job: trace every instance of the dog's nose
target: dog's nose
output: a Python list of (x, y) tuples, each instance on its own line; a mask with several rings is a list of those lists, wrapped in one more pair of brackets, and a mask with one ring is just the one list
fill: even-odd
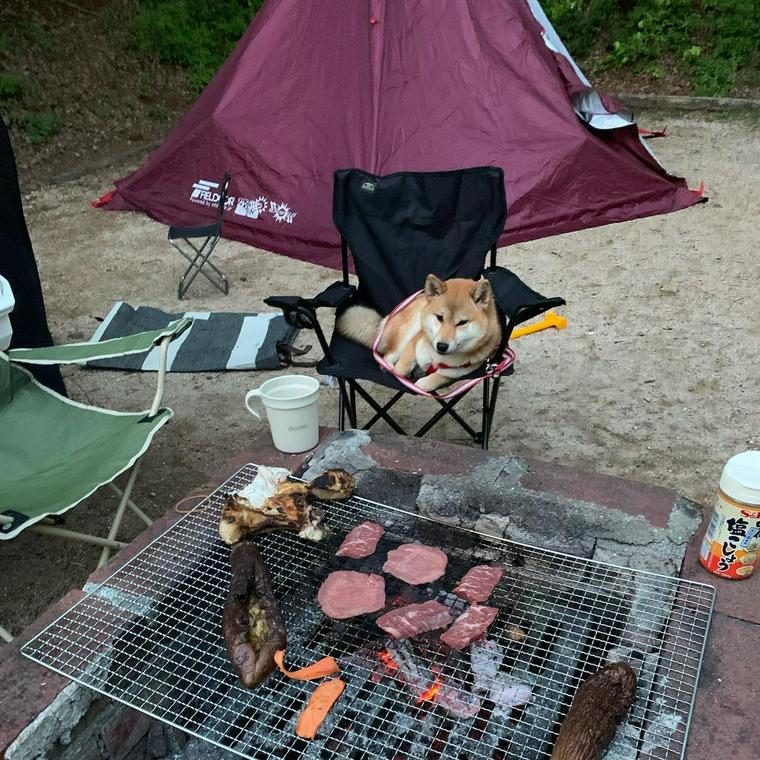
[(446, 353), (449, 347), (449, 344), (444, 342), (437, 342), (436, 347), (436, 349), (439, 353), (444, 354)]

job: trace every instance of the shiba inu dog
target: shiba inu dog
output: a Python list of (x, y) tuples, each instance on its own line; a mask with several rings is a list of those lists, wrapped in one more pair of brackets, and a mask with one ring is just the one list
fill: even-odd
[[(493, 356), (500, 343), (502, 332), (491, 286), (486, 279), (476, 280), (456, 278), (443, 281), (431, 273), (426, 279), (424, 289), (413, 301), (394, 315), (387, 317), (378, 351), (400, 375), (411, 378), (423, 375), (414, 383), (423, 390), (432, 391), (468, 374)], [(336, 328), (341, 335), (371, 348), (383, 322), (380, 313), (363, 306), (351, 306), (338, 317)]]

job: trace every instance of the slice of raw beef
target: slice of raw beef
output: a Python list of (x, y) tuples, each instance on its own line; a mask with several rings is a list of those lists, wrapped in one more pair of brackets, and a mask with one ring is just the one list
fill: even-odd
[(384, 533), (384, 528), (376, 523), (370, 522), (365, 522), (353, 528), (346, 537), (337, 551), (335, 556), (354, 558), (354, 559), (365, 558), (371, 555), (375, 552), (378, 542)]
[(464, 575), (457, 586), (453, 589), (453, 593), (471, 604), (476, 604), (487, 600), (502, 577), (503, 571), (500, 567), (484, 565), (480, 565), (472, 568)]
[(472, 605), (461, 615), (456, 619), (451, 627), (440, 636), (441, 640), (452, 648), (461, 651), (465, 649), (475, 640), (481, 637), (497, 616), (499, 609), (494, 607)]
[(410, 638), (421, 633), (449, 626), (453, 619), (448, 607), (436, 601), (432, 600), (423, 603), (411, 604), (392, 610), (378, 618), (376, 622), (378, 626), (396, 639)]
[(445, 574), (448, 558), (444, 552), (437, 548), (424, 545), (411, 543), (402, 545), (395, 549), (388, 552), (387, 559), (383, 567), (384, 571), (411, 585), (430, 583), (440, 578)]
[(330, 618), (341, 620), (380, 610), (385, 606), (385, 580), (382, 576), (352, 571), (335, 571), (330, 573), (320, 587), (317, 598), (324, 613)]

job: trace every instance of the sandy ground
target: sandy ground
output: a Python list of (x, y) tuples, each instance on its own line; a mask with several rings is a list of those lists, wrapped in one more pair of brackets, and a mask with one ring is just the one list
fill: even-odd
[[(724, 461), (735, 452), (758, 446), (757, 410), (760, 380), (756, 234), (759, 186), (760, 131), (752, 120), (644, 115), (639, 122), (650, 127), (668, 123), (670, 137), (654, 145), (663, 163), (695, 185), (704, 178), (711, 202), (682, 212), (571, 234), (502, 250), (499, 259), (545, 295), (564, 295), (570, 327), (562, 333), (551, 331), (517, 340), (517, 372), (503, 384), (492, 441), (494, 453), (523, 455), (671, 487), (700, 502), (709, 502)], [(180, 305), (174, 288), (182, 270), (182, 259), (166, 244), (166, 228), (140, 215), (95, 211), (88, 203), (134, 166), (125, 165), (27, 195), (24, 204), (43, 282), (52, 331), (57, 342), (88, 339), (116, 300), (174, 310), (262, 311), (264, 296), (276, 293), (312, 294), (335, 278), (336, 272), (230, 242), (221, 242), (214, 256), (233, 284), (226, 298), (200, 279)], [(152, 517), (166, 512), (184, 494), (207, 483), (226, 461), (247, 448), (263, 426), (243, 408), (243, 394), (269, 375), (243, 372), (169, 375), (165, 399), (177, 416), (156, 438), (137, 481), (136, 499)], [(27, 534), (0, 546), (0, 620), (15, 633), (69, 589), (82, 584), (97, 562), (98, 549)], [(154, 390), (154, 375), (68, 368), (64, 374), (71, 397), (114, 409), (146, 409)], [(105, 532), (116, 499), (103, 489), (66, 517), (69, 528)], [(325, 388), (321, 395), (322, 424), (335, 425), (338, 392)], [(429, 406), (407, 400), (402, 417), (411, 427), (422, 422)], [(436, 438), (465, 442), (453, 421), (432, 430)], [(123, 529), (126, 539), (139, 532), (139, 523), (129, 516)], [(476, 400), (462, 403), (475, 414)]]

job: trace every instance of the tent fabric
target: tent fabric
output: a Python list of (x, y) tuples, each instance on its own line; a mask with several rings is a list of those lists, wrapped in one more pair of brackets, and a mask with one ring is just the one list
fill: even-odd
[(3, 433), (0, 439), (0, 512), (17, 519), (0, 531), (0, 539), (10, 539), (22, 530), (49, 515), (63, 513), (129, 468), (147, 450), (154, 435), (173, 415), (169, 408), (162, 409), (151, 419), (148, 412), (122, 413), (89, 406), (69, 400), (39, 384), (26, 370), (11, 363), (4, 354), (0, 354), (0, 423)]
[(477, 166), (503, 167), (510, 216), (499, 242), (503, 245), (685, 208), (701, 200), (682, 180), (668, 174), (640, 138), (630, 115), (610, 99), (592, 90), (535, 0), (313, 0), (267, 0), (224, 65), (181, 122), (136, 172), (121, 180), (105, 209), (139, 210), (164, 223), (192, 225), (213, 217), (220, 175), (229, 172), (233, 179), (223, 221), (223, 235), (272, 251), (334, 267), (340, 266), (340, 239), (331, 217), (332, 177), (336, 170), (355, 167), (379, 176), (402, 171), (438, 171)]

